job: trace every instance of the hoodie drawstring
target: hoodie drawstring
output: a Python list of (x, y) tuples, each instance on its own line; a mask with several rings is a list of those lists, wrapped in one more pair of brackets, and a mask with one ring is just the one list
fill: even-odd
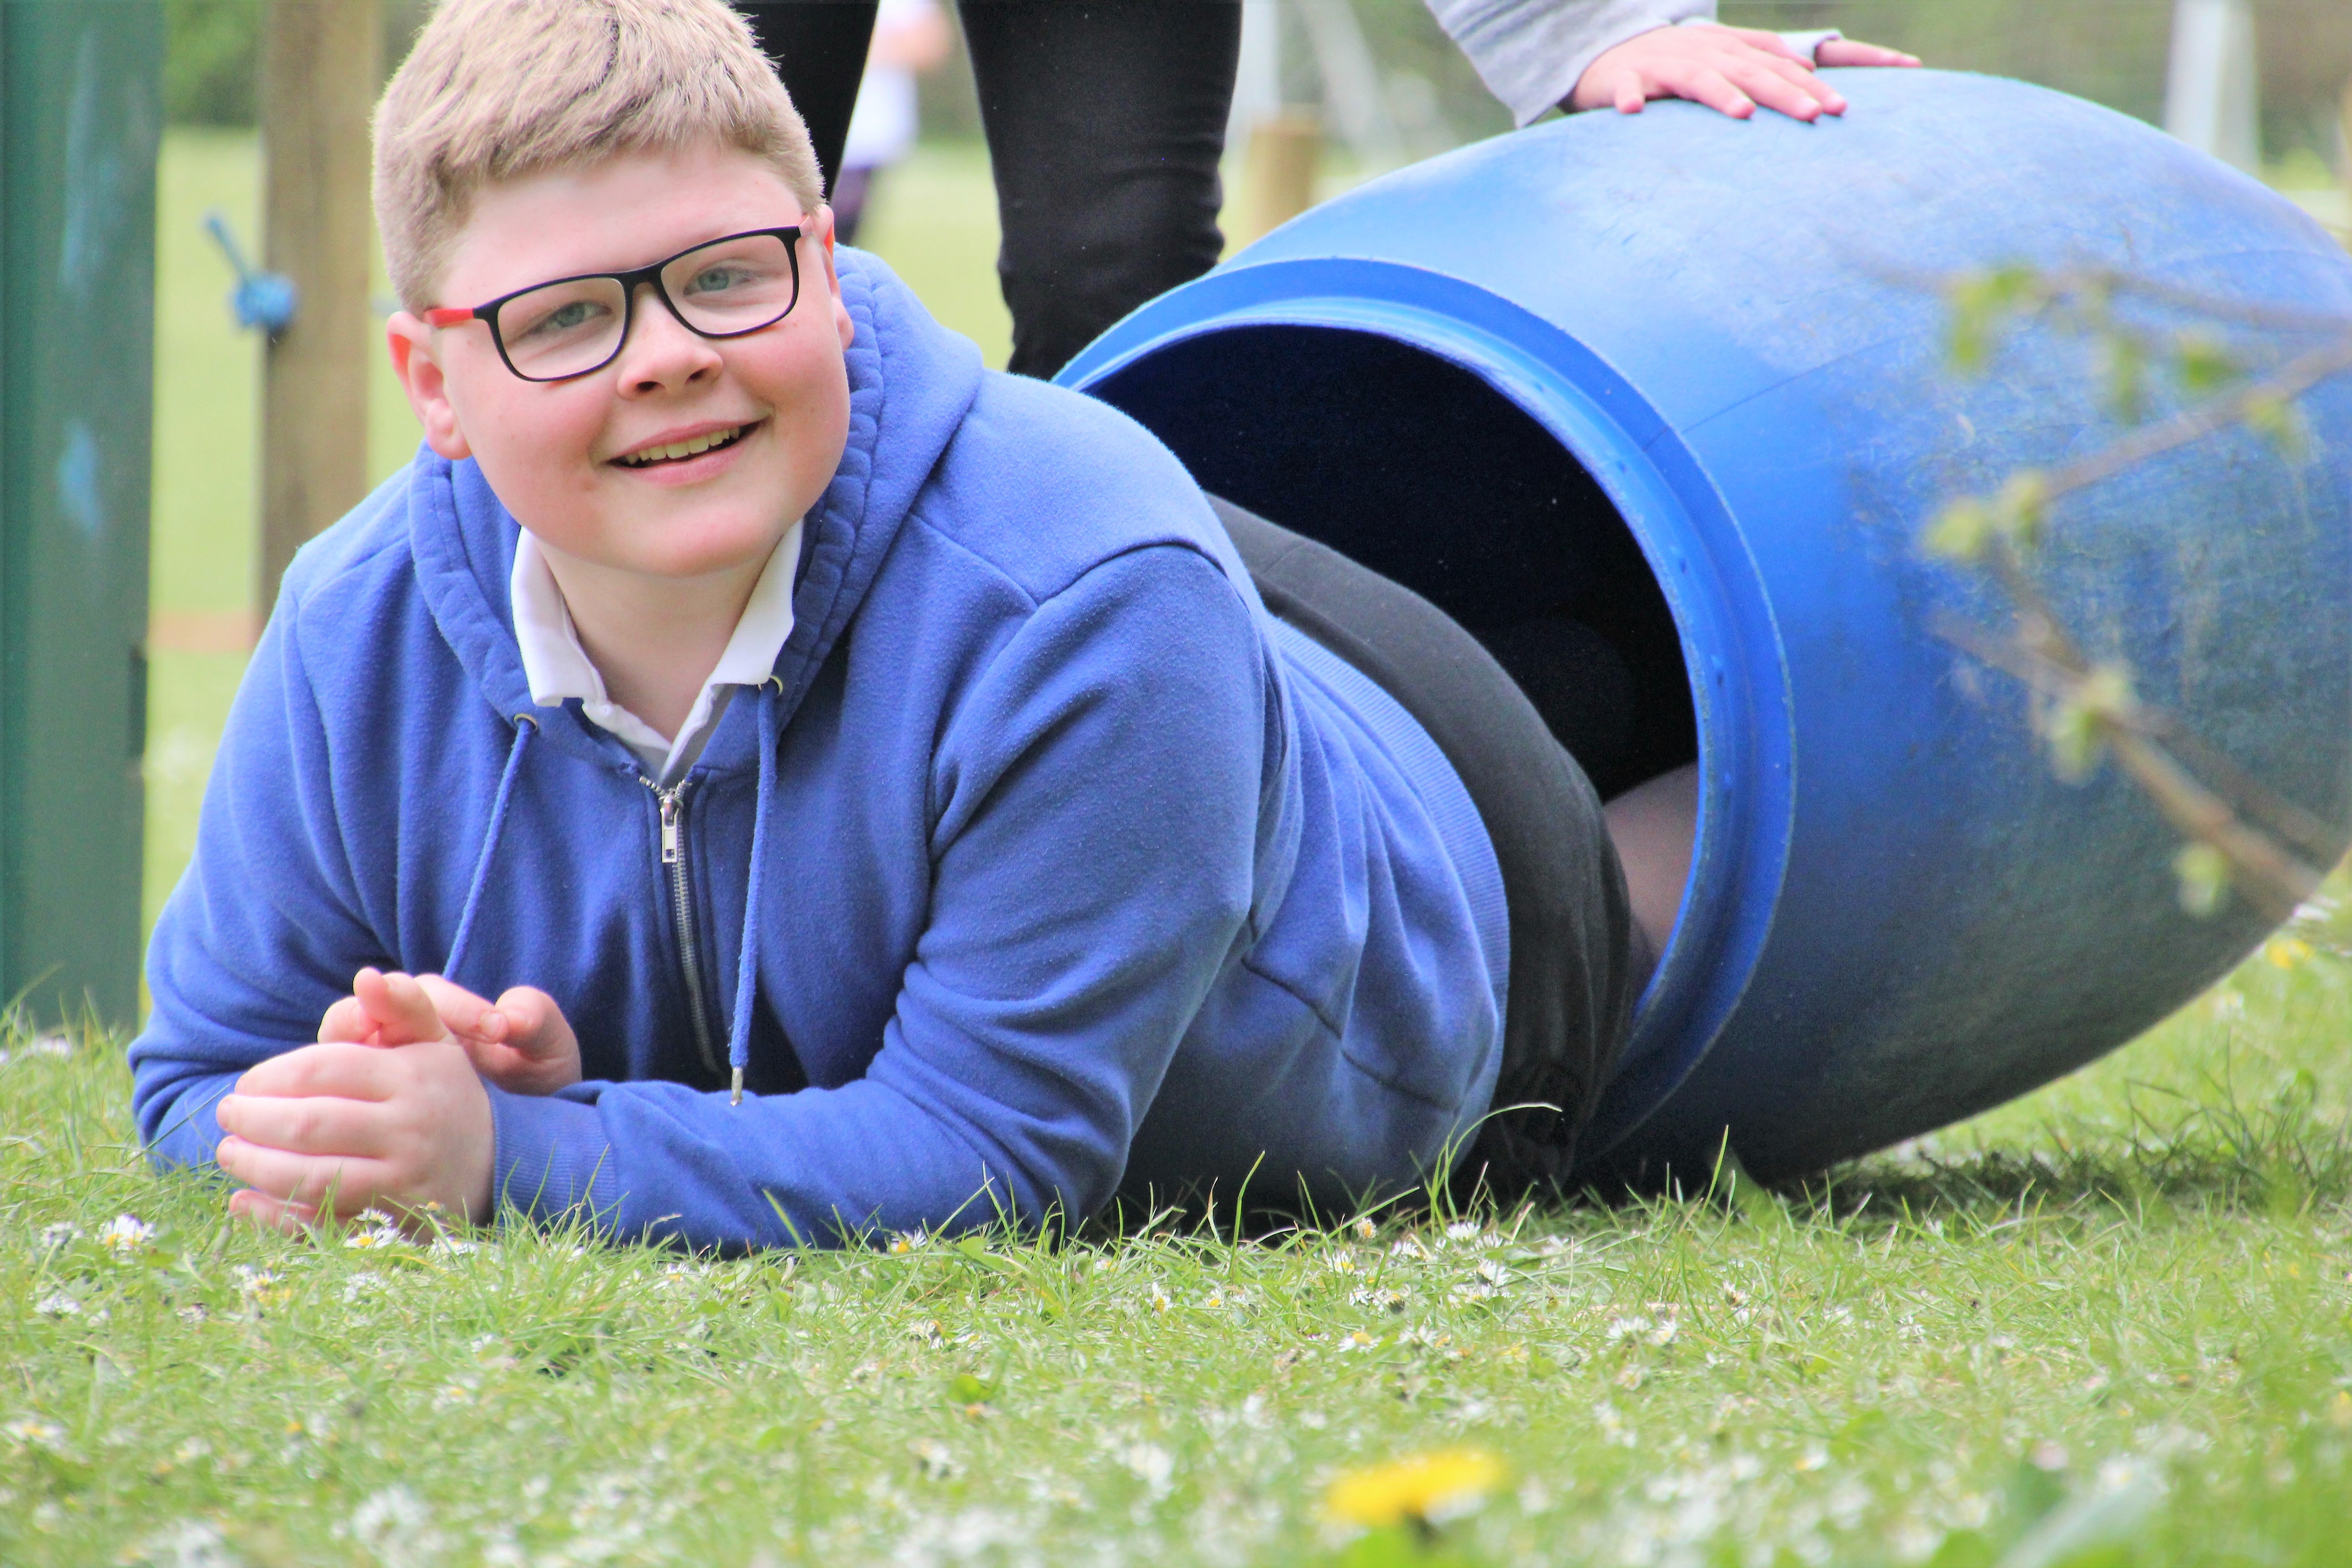
[[(730, 1019), (729, 1051), (732, 1104), (741, 1104), (756, 991), (759, 930), (766, 860), (766, 846), (780, 734), (779, 706), (782, 684), (772, 677), (760, 687), (758, 783), (736, 991)], [(467, 946), (529, 742), (538, 730), (538, 721), (527, 714), (515, 715), (515, 735), (502, 774), (467, 898), (443, 967), (443, 976), (454, 982)]]
[(443, 967), (443, 977), (454, 982), (467, 944), (497, 846), (502, 834), (515, 784), (529, 740), (538, 731), (538, 721), (530, 715), (515, 714), (515, 734), (493, 804), (490, 817), (462, 911)]
[(771, 801), (775, 789), (775, 770), (780, 734), (778, 712), (782, 683), (772, 677), (759, 687), (759, 737), (758, 782), (744, 913), (740, 930), (738, 984), (731, 1012), (729, 1051), (731, 1082), (731, 1104), (740, 1106), (742, 1100), (756, 990), (759, 926)]

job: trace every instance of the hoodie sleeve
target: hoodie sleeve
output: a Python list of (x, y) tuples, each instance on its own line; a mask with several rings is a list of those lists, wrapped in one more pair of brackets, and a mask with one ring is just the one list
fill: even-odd
[(1590, 65), (1604, 51), (1639, 34), (1688, 20), (1713, 21), (1717, 0), (1426, 0), (1431, 12), (1470, 60), (1487, 87), (1523, 127), (1567, 100)]
[(332, 772), (324, 726), (291, 629), (297, 615), (289, 599), (270, 620), (240, 686), (205, 792), (194, 858), (158, 920), (148, 952), (147, 975), (153, 1009), (131, 1050), (134, 1112), (142, 1136), (158, 1163), (207, 1167), (221, 1137), (213, 1108), (247, 1067), (315, 1039), (319, 1020), (362, 963), (385, 962), (360, 904), (343, 836), (352, 825), (339, 820), (330, 797)]
[(1154, 544), (1102, 562), (1033, 610), (977, 669), (943, 719), (930, 774), (933, 879), (929, 918), (871, 1068), (853, 1083), (743, 1102), (661, 1081), (586, 1085), (556, 1099), (493, 1095), (505, 1198), (541, 1215), (587, 1205), (620, 1237), (667, 1236), (699, 1247), (826, 1242), (870, 1227), (935, 1230), (1094, 1210), (1121, 1179), (1132, 1139), (1183, 1034), (1233, 951), (1249, 909), (1267, 737), (1268, 657), (1247, 604), (1217, 564), (1190, 547)]

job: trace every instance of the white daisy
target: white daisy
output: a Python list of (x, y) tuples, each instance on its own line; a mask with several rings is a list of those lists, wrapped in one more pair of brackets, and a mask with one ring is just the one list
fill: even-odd
[(110, 1249), (125, 1254), (136, 1252), (149, 1244), (153, 1237), (153, 1227), (136, 1216), (126, 1213), (117, 1215), (101, 1232), (99, 1238), (100, 1244)]

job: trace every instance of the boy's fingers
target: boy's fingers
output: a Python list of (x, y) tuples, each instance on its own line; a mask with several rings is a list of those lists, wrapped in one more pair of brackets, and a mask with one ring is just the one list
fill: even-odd
[(390, 1173), (382, 1162), (367, 1158), (303, 1155), (262, 1146), (233, 1136), (223, 1141), (215, 1155), (220, 1167), (232, 1177), (272, 1197), (320, 1208), (331, 1196), (339, 1208), (349, 1213), (368, 1205), (391, 1188)]
[(530, 1057), (572, 1047), (571, 1027), (551, 995), (533, 986), (515, 986), (499, 995), (495, 1011), (506, 1023), (505, 1042), (519, 1052)]
[(383, 1112), (374, 1103), (331, 1097), (276, 1098), (233, 1094), (221, 1100), (215, 1113), (224, 1131), (254, 1144), (299, 1154), (380, 1156), (390, 1153)]
[(428, 994), (414, 977), (399, 973), (384, 973), (372, 967), (361, 969), (353, 981), (353, 994), (379, 1024), (382, 1044), (404, 1045), (442, 1038), (448, 1034)]
[(1647, 92), (1644, 84), (1638, 72), (1623, 71), (1617, 77), (1613, 95), (1614, 106), (1618, 112), (1630, 114), (1641, 112), (1647, 100)]
[(318, 1223), (318, 1210), (312, 1205), (292, 1203), (250, 1188), (231, 1194), (228, 1205), (230, 1214), (268, 1228), (291, 1235), (300, 1234)]
[(391, 1094), (386, 1054), (375, 1047), (342, 1041), (299, 1047), (257, 1064), (238, 1079), (234, 1093), (249, 1096), (299, 1097), (324, 1095), (361, 1100), (382, 1100)]
[(354, 995), (339, 1000), (323, 1014), (317, 1038), (320, 1043), (369, 1043), (376, 1035), (377, 1024)]
[(506, 1023), (489, 1001), (435, 973), (415, 976), (415, 984), (423, 992), (449, 1033), (462, 1038), (497, 1041), (502, 1038)]

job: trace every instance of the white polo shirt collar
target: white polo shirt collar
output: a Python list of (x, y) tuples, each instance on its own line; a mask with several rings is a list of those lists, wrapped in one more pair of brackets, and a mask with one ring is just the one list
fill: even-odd
[(656, 783), (668, 787), (692, 765), (722, 715), (735, 686), (755, 686), (767, 679), (794, 625), (792, 600), (803, 529), (797, 521), (779, 542), (765, 566), (723, 652), (676, 738), (666, 737), (635, 713), (611, 700), (601, 674), (584, 651), (556, 579), (533, 535), (525, 530), (520, 535), (510, 581), (511, 616), (533, 704), (553, 708), (576, 698), (585, 717), (625, 743)]

